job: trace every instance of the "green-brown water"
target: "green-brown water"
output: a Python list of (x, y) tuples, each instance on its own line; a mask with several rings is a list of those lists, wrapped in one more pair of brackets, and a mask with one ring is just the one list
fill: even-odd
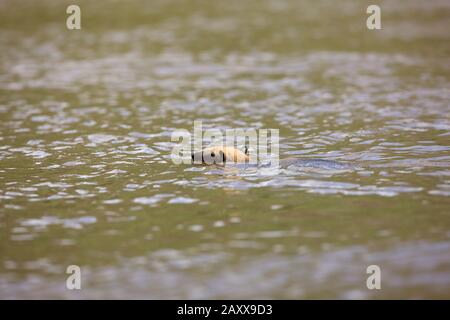
[[(448, 1), (380, 1), (383, 30), (369, 31), (365, 26), (367, 1), (11, 1), (0, 2), (0, 298), (450, 298), (450, 6)], [(245, 172), (225, 174), (217, 169), (174, 165), (170, 158), (172, 132), (177, 129), (193, 129), (193, 120), (201, 120), (206, 128), (280, 128), (281, 156), (312, 157), (365, 164), (361, 170), (342, 172), (287, 171), (273, 177)], [(67, 4), (79, 3), (82, 13), (82, 30), (67, 31), (65, 24)], [(82, 290), (69, 291), (65, 287), (67, 265), (80, 265), (82, 272)], [(382, 290), (366, 289), (366, 267), (374, 263), (382, 267)]]

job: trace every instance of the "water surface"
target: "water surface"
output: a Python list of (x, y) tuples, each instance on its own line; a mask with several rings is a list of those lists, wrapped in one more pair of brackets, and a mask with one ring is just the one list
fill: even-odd
[[(433, 298), (450, 298), (450, 38), (449, 34), (450, 8), (448, 1), (381, 1), (383, 30), (369, 32), (365, 26), (365, 1), (255, 1), (206, 2), (202, 1), (80, 1), (83, 30), (71, 31), (65, 29), (66, 1), (0, 1), (0, 8), (0, 298)], [(280, 157), (318, 158), (357, 164), (359, 170), (288, 170), (272, 176), (249, 170), (231, 172), (173, 164), (169, 156), (175, 144), (169, 138), (176, 129), (193, 130), (193, 120), (202, 120), (205, 128), (280, 128)], [(82, 291), (65, 290), (66, 267), (73, 264), (82, 268)], [(382, 290), (366, 289), (366, 268), (373, 263), (382, 269)]]

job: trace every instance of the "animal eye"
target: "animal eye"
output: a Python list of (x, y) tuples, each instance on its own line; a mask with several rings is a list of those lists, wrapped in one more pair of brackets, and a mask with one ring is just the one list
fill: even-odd
[(215, 153), (213, 152), (211, 152), (211, 156), (214, 157), (215, 157)]

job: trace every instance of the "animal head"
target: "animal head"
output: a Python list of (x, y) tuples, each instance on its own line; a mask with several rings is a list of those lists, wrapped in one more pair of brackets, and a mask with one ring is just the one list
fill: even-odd
[(245, 151), (243, 152), (240, 150), (232, 147), (213, 146), (215, 147), (209, 147), (200, 152), (192, 153), (191, 157), (192, 163), (197, 164), (205, 164), (209, 165), (216, 164), (222, 165), (227, 162), (241, 163), (245, 163), (249, 161), (248, 154), (248, 147), (245, 147)]

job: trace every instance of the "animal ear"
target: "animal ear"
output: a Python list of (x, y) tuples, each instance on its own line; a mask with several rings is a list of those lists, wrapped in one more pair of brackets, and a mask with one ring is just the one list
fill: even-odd
[(249, 150), (248, 146), (245, 146), (244, 149), (244, 153), (245, 155), (249, 155)]

